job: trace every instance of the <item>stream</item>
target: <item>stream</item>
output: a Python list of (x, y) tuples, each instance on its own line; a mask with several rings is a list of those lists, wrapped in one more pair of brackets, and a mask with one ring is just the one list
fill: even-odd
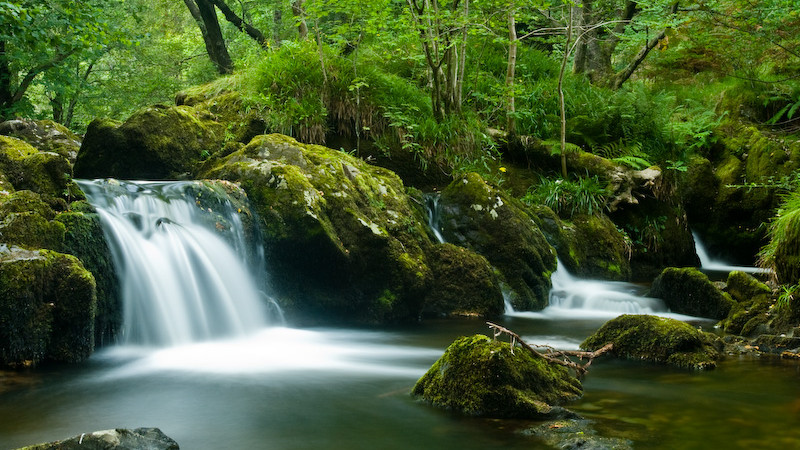
[[(107, 182), (97, 181), (80, 184), (101, 213), (120, 277), (126, 304), (122, 343), (102, 349), (81, 365), (44, 365), (26, 372), (0, 371), (0, 450), (62, 439), (101, 429), (157, 427), (186, 449), (459, 449), (518, 449), (547, 448), (542, 441), (521, 432), (539, 423), (531, 421), (469, 418), (436, 409), (409, 396), (413, 386), (456, 337), (489, 331), (482, 319), (427, 320), (413, 326), (378, 328), (297, 328), (281, 325), (281, 318), (263, 308), (264, 295), (257, 284), (234, 277), (247, 273), (242, 256), (228, 250), (204, 251), (232, 241), (241, 254), (233, 208), (229, 214), (232, 236), (225, 240), (196, 229), (197, 212), (184, 206), (193, 199), (183, 193), (188, 184)], [(601, 436), (627, 438), (637, 449), (783, 449), (800, 447), (800, 363), (773, 358), (729, 357), (713, 371), (697, 372), (601, 357), (593, 363), (584, 382), (584, 397), (566, 407), (584, 416)], [(627, 313), (665, 315), (711, 331), (714, 321), (670, 314), (660, 300), (644, 297), (641, 285), (578, 279), (560, 268), (552, 276), (551, 306), (540, 312), (517, 312), (507, 304), (505, 316), (497, 322), (521, 335), (525, 342), (572, 350), (610, 318)], [(164, 266), (153, 266), (153, 260), (172, 261)], [(205, 263), (218, 259), (225, 254), (224, 264)], [(150, 304), (166, 287), (169, 293)]]
[[(251, 448), (290, 449), (417, 448), (498, 449), (547, 448), (539, 440), (519, 433), (536, 422), (466, 418), (435, 409), (410, 397), (410, 388), (456, 337), (488, 331), (481, 320), (428, 321), (414, 327), (385, 330), (267, 328), (250, 337), (173, 347), (159, 350), (124, 347), (105, 349), (80, 366), (43, 367), (31, 373), (3, 374), (5, 390), (0, 393), (0, 448), (5, 449), (70, 437), (88, 431), (120, 427), (158, 426), (185, 449)], [(751, 448), (779, 449), (800, 447), (800, 364), (790, 361), (733, 357), (709, 372), (694, 372), (641, 363), (602, 358), (594, 362), (584, 383), (584, 397), (567, 407), (590, 419), (600, 435), (629, 438), (636, 448), (663, 449)], [(508, 317), (501, 323), (521, 334), (526, 341), (572, 349), (606, 320), (593, 318)]]

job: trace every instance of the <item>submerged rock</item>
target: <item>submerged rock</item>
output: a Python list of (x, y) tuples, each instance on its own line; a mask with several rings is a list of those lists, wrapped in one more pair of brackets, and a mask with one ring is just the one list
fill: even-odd
[(85, 433), (65, 440), (24, 447), (17, 450), (179, 450), (179, 444), (166, 435), (159, 428), (138, 428), (133, 430), (125, 429), (117, 429), (98, 431), (90, 433)]
[(727, 317), (735, 303), (728, 294), (721, 291), (709, 280), (707, 276), (695, 268), (682, 268), (668, 267), (653, 282), (649, 296), (662, 299), (671, 312), (720, 320)]
[(165, 179), (184, 177), (194, 172), (197, 164), (222, 147), (225, 128), (210, 115), (186, 106), (177, 107), (156, 105), (136, 112), (122, 124), (106, 119), (96, 119), (90, 123), (74, 166), (76, 176), (84, 178)]
[(94, 323), (96, 303), (94, 278), (75, 257), (47, 250), (32, 251), (0, 244), (0, 366), (18, 366), (31, 365), (43, 360), (70, 362), (82, 361), (92, 353), (94, 346)]
[(576, 419), (567, 419), (547, 423), (525, 430), (524, 434), (537, 437), (550, 446), (562, 450), (632, 450), (633, 446), (631, 440), (599, 436), (588, 420)]
[(594, 351), (609, 343), (613, 343), (612, 354), (624, 358), (662, 363), (681, 367), (699, 369), (712, 369), (716, 367), (716, 360), (719, 359), (718, 338), (695, 328), (688, 324), (674, 319), (645, 315), (622, 315), (608, 322), (581, 344), (581, 348), (590, 351)]
[(260, 220), (264, 241), (264, 249), (272, 276), (271, 281), (288, 314), (307, 319), (369, 323), (417, 319), (432, 275), (424, 252), (432, 245), (426, 233), (422, 215), (411, 203), (399, 178), (393, 173), (341, 152), (315, 145), (302, 144), (287, 136), (274, 134), (254, 137), (248, 145), (223, 158), (209, 160), (200, 172), (203, 177), (237, 181), (246, 192)]
[(424, 315), (476, 315), (484, 317), (499, 316), (504, 312), (504, 302), (499, 279), (486, 259), (468, 249), (450, 244), (439, 244), (434, 246), (427, 256), (433, 275), (433, 281), (426, 297), (422, 311)]
[(439, 202), (441, 209), (441, 231), (447, 241), (470, 249), (484, 256), (502, 275), (509, 288), (513, 291), (511, 300), (514, 307), (521, 310), (539, 310), (547, 306), (548, 294), (551, 286), (550, 276), (556, 268), (556, 253), (523, 205), (500, 190), (488, 184), (476, 173), (471, 173), (454, 181), (443, 191)]
[(522, 348), (512, 349), (508, 343), (493, 340), (483, 334), (469, 337), (461, 337), (451, 344), (442, 356), (414, 386), (412, 393), (435, 406), (468, 415), (503, 418), (548, 419), (576, 416), (563, 408), (556, 406), (578, 398), (582, 395), (581, 383), (566, 368), (535, 357)]

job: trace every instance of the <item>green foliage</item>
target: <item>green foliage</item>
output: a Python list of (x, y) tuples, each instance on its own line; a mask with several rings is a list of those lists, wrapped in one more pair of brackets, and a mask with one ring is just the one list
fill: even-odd
[(540, 184), (532, 186), (521, 200), (528, 205), (542, 204), (547, 206), (560, 215), (573, 216), (577, 214), (595, 214), (600, 212), (605, 208), (606, 199), (609, 193), (596, 176), (579, 178), (575, 181), (558, 179), (554, 180), (544, 178)]
[(786, 196), (768, 230), (769, 242), (759, 251), (759, 265), (773, 270), (779, 282), (786, 284), (796, 284), (800, 279), (800, 252), (797, 251), (800, 247), (800, 191), (794, 191)]

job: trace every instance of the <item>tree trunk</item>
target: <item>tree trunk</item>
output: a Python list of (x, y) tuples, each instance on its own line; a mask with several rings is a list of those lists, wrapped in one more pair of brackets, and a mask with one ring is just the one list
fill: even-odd
[(560, 111), (561, 127), (560, 140), (561, 168), (562, 178), (566, 180), (567, 176), (566, 151), (566, 123), (565, 102), (563, 88), (563, 80), (571, 48), (571, 43), (573, 27), (573, 8), (569, 6), (569, 16), (567, 24), (566, 36), (564, 48), (564, 53), (561, 64), (558, 81), (558, 88)]
[(228, 74), (233, 72), (233, 64), (227, 50), (214, 7), (210, 0), (183, 0), (201, 30), (207, 52), (212, 62), (216, 67), (220, 74)]
[(506, 113), (507, 119), (507, 132), (511, 135), (515, 134), (516, 130), (515, 109), (515, 74), (517, 54), (517, 48), (518, 44), (517, 37), (515, 17), (515, 6), (513, 0), (508, 14), (509, 45), (506, 80), (507, 100), (507, 109)]
[(10, 70), (9, 62), (6, 55), (6, 43), (4, 40), (0, 40), (0, 122), (8, 119), (7, 112), (12, 107), (12, 91), (11, 87), (12, 79), (12, 74)]
[(258, 29), (247, 23), (232, 10), (228, 6), (223, 0), (210, 0), (223, 14), (227, 20), (258, 43), (262, 48), (267, 49), (269, 48), (269, 42), (262, 32)]
[(303, 8), (303, 4), (304, 0), (294, 0), (292, 3), (292, 10), (293, 14), (298, 22), (298, 32), (300, 40), (306, 40), (308, 33), (308, 29), (305, 17), (305, 13)]

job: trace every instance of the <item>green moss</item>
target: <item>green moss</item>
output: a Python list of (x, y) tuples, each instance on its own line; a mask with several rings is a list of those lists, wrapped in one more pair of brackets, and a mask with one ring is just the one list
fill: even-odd
[(549, 274), (556, 269), (556, 253), (524, 205), (482, 180), (479, 175), (472, 173), (454, 180), (442, 193), (440, 201), (442, 233), (447, 241), (470, 249), (486, 258), (502, 275), (503, 279), (513, 291), (514, 307), (518, 309), (537, 310), (546, 307), (550, 285)]
[(11, 247), (0, 246), (0, 326), (0, 365), (16, 366), (34, 364), (45, 359), (57, 361), (72, 362), (81, 361), (90, 355), (94, 346), (95, 282), (92, 276), (75, 257), (46, 250), (32, 251)]
[(499, 316), (504, 310), (503, 298), (499, 278), (485, 258), (465, 248), (449, 244), (440, 244), (434, 246), (429, 255), (429, 263), (434, 276), (430, 291), (426, 295), (423, 310), (423, 314), (437, 316), (456, 314), (461, 315), (476, 315), (484, 317)]
[(104, 236), (99, 216), (86, 202), (78, 202), (71, 205), (71, 210), (60, 214), (55, 217), (55, 221), (62, 224), (65, 229), (63, 244), (59, 251), (76, 256), (87, 270), (91, 272), (96, 282), (96, 295), (97, 301), (95, 323), (95, 342), (99, 345), (109, 344), (114, 342), (122, 323), (122, 308), (118, 282), (111, 253)]
[(665, 269), (654, 281), (651, 287), (650, 296), (663, 299), (670, 310), (677, 313), (720, 320), (726, 317), (735, 303), (728, 294), (721, 291), (710, 281), (706, 275), (694, 268), (675, 268), (671, 267)]
[(552, 409), (551, 405), (559, 405), (580, 397), (582, 388), (580, 382), (563, 367), (533, 356), (522, 348), (512, 349), (508, 343), (495, 341), (482, 334), (458, 339), (451, 344), (442, 356), (415, 385), (411, 394), (418, 396), (436, 406), (468, 415), (507, 418), (520, 418), (535, 419), (550, 416)]
[(620, 357), (662, 363), (686, 368), (705, 369), (714, 369), (719, 355), (717, 348), (717, 338), (710, 334), (698, 330), (686, 323), (673, 319), (644, 315), (623, 315), (608, 322), (581, 344), (581, 348), (591, 351), (597, 350), (608, 343), (613, 343), (612, 353)]
[[(302, 144), (287, 136), (273, 134), (254, 137), (248, 145), (222, 158), (211, 158), (203, 164), (200, 175), (205, 178), (219, 178), (238, 182), (245, 191), (258, 216), (264, 238), (264, 249), (273, 272), (275, 286), (281, 297), (296, 297), (303, 300), (291, 302), (296, 314), (304, 318), (321, 317), (332, 320), (374, 323), (418, 317), (430, 277), (424, 249), (431, 245), (425, 231), (421, 214), (411, 203), (400, 180), (395, 174), (338, 151), (315, 145)], [(394, 294), (395, 301), (382, 302), (386, 290)]]
[(57, 200), (68, 195), (72, 172), (69, 162), (62, 156), (53, 153), (39, 152), (27, 143), (14, 138), (0, 136), (0, 170), (16, 190), (30, 190), (39, 194), (49, 203), (63, 205), (63, 200)]
[(222, 147), (223, 141), (223, 126), (211, 116), (188, 106), (173, 107), (156, 105), (138, 111), (120, 125), (106, 120), (94, 120), (89, 126), (75, 164), (75, 172), (77, 176), (89, 178), (109, 177), (124, 178), (165, 179), (193, 174), (199, 162)]

